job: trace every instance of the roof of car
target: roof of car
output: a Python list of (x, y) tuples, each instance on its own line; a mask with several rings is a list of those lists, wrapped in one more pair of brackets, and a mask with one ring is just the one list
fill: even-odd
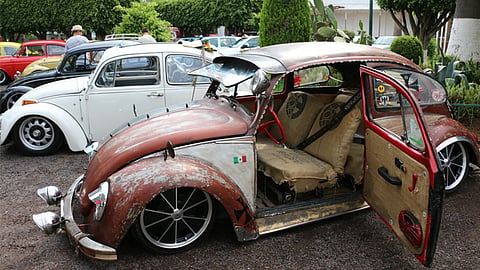
[(35, 40), (31, 41), (27, 41), (22, 44), (29, 45), (36, 45), (48, 43), (46, 44), (52, 44), (65, 45), (66, 41), (62, 40)]
[(393, 52), (365, 45), (336, 42), (301, 42), (297, 43), (280, 44), (254, 49), (232, 56), (220, 56), (214, 59), (214, 63), (221, 63), (230, 57), (244, 60), (253, 64), (262, 69), (268, 73), (275, 74), (289, 72), (309, 65), (345, 62), (393, 62), (402, 64), (420, 70), (420, 68), (410, 61), (402, 56)]
[[(108, 59), (115, 56), (120, 55), (126, 55), (130, 54), (135, 55), (140, 53), (144, 54), (164, 52), (174, 52), (183, 53), (198, 54), (200, 51), (200, 49), (190, 47), (175, 43), (163, 43), (160, 42), (156, 43), (144, 43), (135, 45), (120, 47), (113, 47), (106, 50), (101, 59)], [(208, 52), (206, 54), (208, 58), (212, 58), (216, 55)]]
[(68, 50), (67, 53), (71, 53), (84, 50), (92, 50), (105, 48), (109, 48), (115, 46), (123, 46), (139, 44), (139, 42), (138, 41), (126, 40), (110, 40), (108, 41), (100, 41), (85, 43), (74, 47)]

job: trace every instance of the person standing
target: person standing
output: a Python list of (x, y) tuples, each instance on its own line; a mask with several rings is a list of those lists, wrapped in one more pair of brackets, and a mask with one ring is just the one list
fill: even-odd
[(72, 34), (72, 36), (66, 40), (66, 50), (68, 50), (76, 46), (89, 42), (89, 40), (84, 36), (83, 35), (83, 29), (81, 25), (74, 25), (71, 30)]
[(149, 30), (147, 27), (144, 27), (142, 30), (142, 35), (139, 39), (140, 42), (143, 43), (154, 43), (157, 41), (150, 35)]

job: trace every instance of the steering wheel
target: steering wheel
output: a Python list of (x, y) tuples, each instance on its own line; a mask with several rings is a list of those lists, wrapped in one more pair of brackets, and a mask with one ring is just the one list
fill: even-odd
[[(268, 106), (267, 110), (272, 114), (273, 118), (273, 120), (260, 124), (258, 131), (259, 133), (263, 131), (267, 134), (267, 135), (274, 143), (282, 145), (285, 143), (285, 133), (284, 128), (279, 119), (277, 115), (271, 106)], [(277, 124), (279, 128), (281, 133), (281, 137), (279, 141), (269, 132), (268, 128), (275, 124)]]

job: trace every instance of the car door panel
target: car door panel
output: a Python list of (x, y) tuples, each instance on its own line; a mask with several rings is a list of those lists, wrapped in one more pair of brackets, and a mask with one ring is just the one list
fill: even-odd
[[(365, 121), (365, 174), (363, 190), (364, 199), (398, 237), (401, 241), (423, 264), (428, 266), (432, 261), (438, 235), (442, 208), (443, 188), (443, 178), (439, 168), (437, 155), (429, 139), (420, 107), (405, 87), (393, 78), (385, 74), (363, 66), (361, 70), (362, 85), (364, 93), (363, 101)], [(389, 102), (394, 102), (399, 105), (397, 111), (390, 108), (381, 108), (383, 102), (389, 94)], [(384, 114), (376, 114), (374, 110), (383, 110)], [(378, 102), (380, 92), (382, 102)]]

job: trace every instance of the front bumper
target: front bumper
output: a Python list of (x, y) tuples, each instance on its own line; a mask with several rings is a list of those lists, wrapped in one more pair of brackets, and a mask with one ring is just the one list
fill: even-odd
[(72, 208), (73, 198), (79, 184), (84, 176), (83, 176), (78, 177), (70, 187), (61, 202), (61, 216), (64, 221), (64, 229), (66, 230), (67, 234), (76, 250), (80, 251), (87, 256), (95, 259), (109, 261), (117, 260), (116, 249), (97, 242), (91, 239), (89, 234), (83, 233), (76, 223), (73, 214)]

